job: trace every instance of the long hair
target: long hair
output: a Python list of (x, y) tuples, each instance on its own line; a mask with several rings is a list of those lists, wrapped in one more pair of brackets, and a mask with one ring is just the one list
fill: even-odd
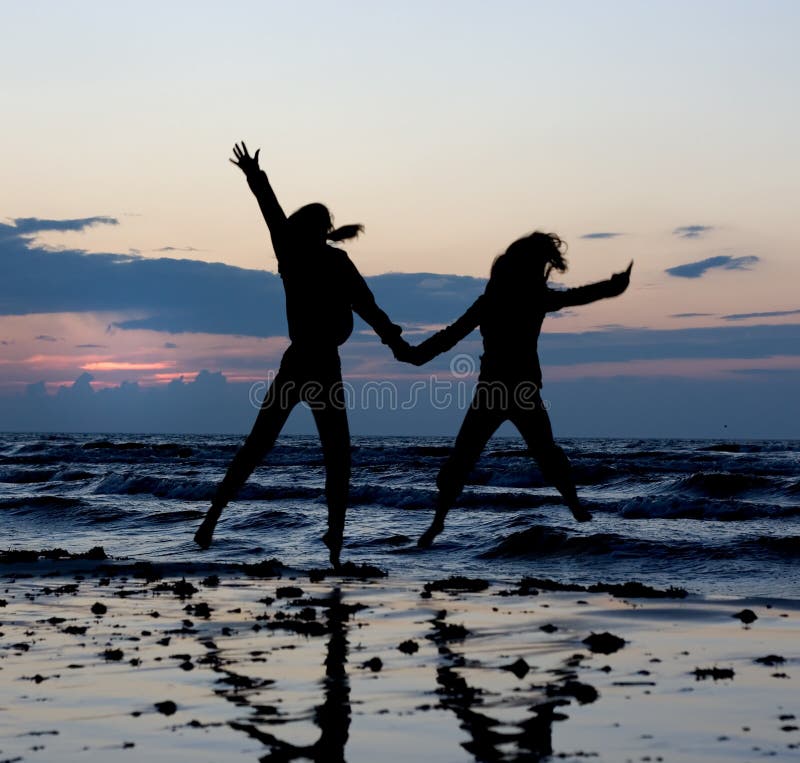
[(568, 267), (565, 255), (567, 245), (559, 236), (553, 233), (535, 232), (513, 242), (504, 253), (495, 258), (491, 268), (490, 277), (486, 292), (490, 296), (498, 298), (516, 292), (529, 291), (533, 285), (539, 284), (544, 285), (553, 270), (564, 272)]
[(300, 236), (314, 238), (319, 240), (336, 242), (354, 238), (364, 231), (364, 226), (360, 224), (351, 224), (334, 228), (332, 215), (326, 206), (320, 203), (312, 203), (303, 206), (288, 217), (287, 222), (290, 229)]

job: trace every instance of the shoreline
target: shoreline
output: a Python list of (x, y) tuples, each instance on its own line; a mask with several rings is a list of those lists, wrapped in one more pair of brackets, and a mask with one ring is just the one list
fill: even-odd
[(0, 725), (0, 761), (106, 760), (110, 751), (121, 759), (184, 761), (256, 760), (279, 754), (286, 760), (541, 760), (552, 754), (562, 759), (723, 761), (739, 755), (786, 757), (800, 749), (800, 708), (792, 678), (799, 662), (800, 600), (617, 597), (607, 592), (560, 591), (468, 579), (423, 582), (398, 576), (353, 578), (278, 567), (274, 561), (252, 570), (188, 570), (186, 565), (125, 565), (107, 560), (22, 561), (0, 565)]

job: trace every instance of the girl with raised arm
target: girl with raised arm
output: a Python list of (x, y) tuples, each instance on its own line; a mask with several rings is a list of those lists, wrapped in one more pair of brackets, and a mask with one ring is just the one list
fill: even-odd
[(546, 314), (570, 306), (582, 305), (621, 294), (628, 287), (632, 262), (625, 271), (614, 275), (608, 280), (577, 288), (562, 290), (551, 289), (547, 283), (552, 270), (566, 271), (565, 244), (557, 235), (537, 232), (513, 242), (504, 253), (495, 259), (485, 293), (454, 323), (413, 348), (399, 347), (396, 354), (399, 359), (419, 365), (448, 350), (479, 326), (483, 339), (484, 353), (481, 358), (481, 368), (473, 399), (456, 439), (453, 450), (440, 471), (436, 481), (439, 491), (435, 516), (431, 525), (418, 541), (419, 547), (428, 547), (443, 529), (446, 515), (461, 493), (468, 475), (489, 439), (504, 421), (509, 420), (517, 427), (546, 479), (558, 489), (576, 520), (582, 522), (590, 520), (591, 514), (580, 504), (566, 454), (554, 441), (549, 418), (541, 397), (542, 376), (537, 350), (538, 337)]
[(350, 441), (338, 347), (346, 341), (353, 329), (353, 310), (371, 325), (383, 342), (396, 352), (407, 346), (400, 336), (401, 331), (376, 304), (369, 287), (344, 251), (328, 244), (356, 237), (364, 229), (360, 224), (334, 228), (330, 212), (323, 204), (315, 203), (303, 206), (287, 218), (281, 207), (265, 173), (259, 166), (259, 149), (251, 156), (243, 142), (234, 146), (232, 162), (243, 171), (268, 226), (285, 291), (289, 335), (291, 342), (282, 359), (279, 371), (269, 389), (251, 432), (231, 463), (194, 538), (203, 549), (210, 546), (216, 524), (224, 507), (236, 494), (273, 445), (294, 406), (301, 401), (307, 402), (312, 411), (321, 441), (326, 472), (325, 490), (328, 507), (328, 530), (322, 538), (328, 548), (332, 565), (338, 567), (342, 544), (350, 474)]

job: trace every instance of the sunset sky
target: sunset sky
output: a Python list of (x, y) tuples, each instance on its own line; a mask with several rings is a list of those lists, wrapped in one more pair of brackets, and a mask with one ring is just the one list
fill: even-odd
[[(633, 284), (623, 298), (569, 312), (546, 322), (542, 353), (546, 379), (577, 396), (595, 380), (638, 380), (654, 391), (688, 383), (685, 401), (703, 411), (714, 388), (731, 406), (744, 393), (774, 425), (741, 424), (741, 435), (790, 436), (800, 422), (798, 404), (788, 391), (800, 378), (800, 317), (797, 201), (800, 196), (800, 58), (795, 54), (800, 5), (790, 1), (615, 2), (341, 2), (2, 3), (3, 140), (0, 152), (0, 413), (0, 429), (42, 426), (13, 401), (71, 385), (86, 372), (95, 393), (127, 383), (158, 387), (182, 376), (187, 388), (204, 369), (244, 388), (275, 368), (286, 345), (282, 298), (266, 230), (241, 173), (227, 161), (236, 140), (261, 148), (262, 162), (287, 210), (316, 199), (330, 205), (338, 223), (364, 222), (367, 234), (347, 249), (387, 309), (415, 339), (453, 319), (479, 294), (492, 258), (516, 238), (536, 228), (556, 231), (570, 243), (567, 287), (603, 278), (635, 259)], [(414, 378), (421, 370), (398, 365), (372, 337), (358, 332), (343, 351), (343, 368), (353, 379)], [(630, 433), (643, 414), (637, 408), (624, 428), (599, 418), (593, 432)], [(479, 343), (474, 336), (460, 350), (478, 357)]]

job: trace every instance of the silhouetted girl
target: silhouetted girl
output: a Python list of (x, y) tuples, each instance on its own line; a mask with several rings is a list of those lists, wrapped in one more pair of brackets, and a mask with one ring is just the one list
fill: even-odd
[(210, 546), (215, 527), (223, 508), (235, 495), (273, 445), (294, 406), (301, 401), (307, 402), (312, 411), (321, 441), (326, 471), (326, 495), (328, 506), (328, 529), (323, 538), (330, 551), (331, 564), (338, 566), (342, 543), (350, 474), (350, 441), (338, 349), (352, 333), (354, 311), (370, 324), (383, 341), (394, 349), (406, 344), (400, 337), (401, 331), (376, 304), (371, 291), (345, 252), (328, 244), (356, 237), (364, 228), (358, 224), (334, 229), (330, 213), (324, 205), (317, 203), (306, 205), (287, 218), (258, 162), (259, 150), (251, 157), (243, 143), (234, 147), (234, 163), (244, 172), (268, 226), (285, 290), (290, 346), (284, 354), (279, 371), (269, 389), (251, 432), (233, 460), (195, 537), (195, 541), (203, 548)]
[(542, 382), (537, 344), (545, 314), (565, 307), (585, 304), (621, 294), (628, 286), (632, 263), (624, 272), (613, 275), (609, 280), (573, 289), (555, 290), (548, 287), (547, 281), (552, 270), (563, 272), (568, 268), (563, 253), (566, 247), (557, 235), (537, 232), (513, 242), (494, 262), (485, 292), (457, 321), (410, 350), (397, 349), (397, 358), (419, 365), (450, 349), (479, 325), (483, 337), (484, 353), (481, 358), (481, 370), (470, 407), (466, 414), (452, 452), (437, 476), (439, 492), (435, 519), (417, 543), (427, 548), (444, 527), (445, 517), (460, 495), (468, 475), (491, 436), (504, 421), (509, 420), (517, 427), (546, 479), (558, 489), (577, 521), (589, 521), (592, 515), (580, 505), (566, 454), (555, 444), (548, 415), (540, 394)]

